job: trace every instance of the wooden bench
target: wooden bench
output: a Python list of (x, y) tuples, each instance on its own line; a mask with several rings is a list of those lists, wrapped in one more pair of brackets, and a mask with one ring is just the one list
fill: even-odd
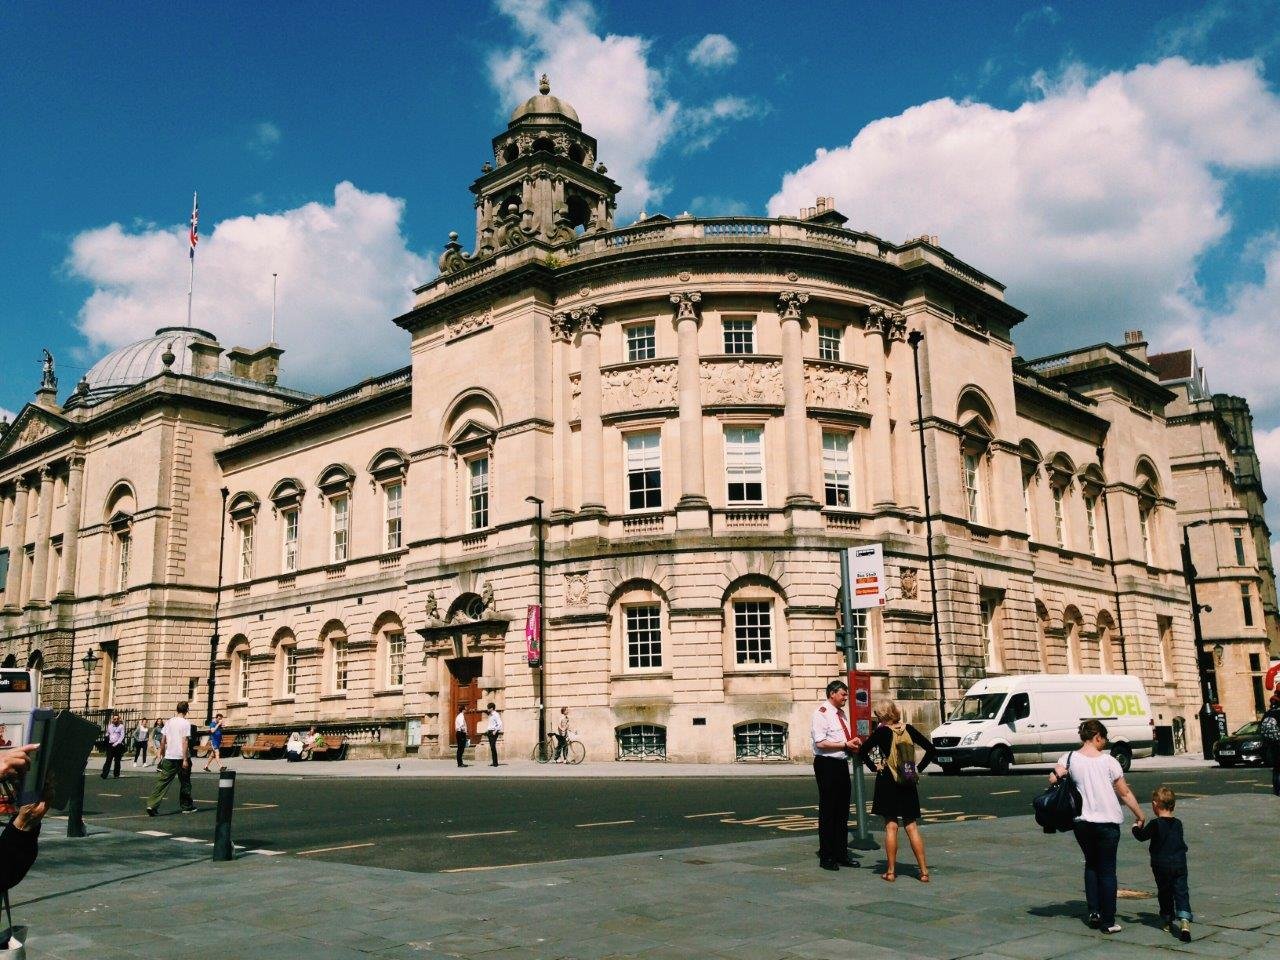
[[(230, 735), (224, 734), (220, 750), (220, 754), (223, 758), (230, 757), (237, 748), (237, 735)], [(195, 753), (197, 757), (202, 758), (207, 757), (212, 751), (211, 743), (207, 741), (197, 746)]]
[(288, 737), (282, 734), (259, 734), (252, 743), (241, 746), (240, 755), (245, 758), (258, 758), (275, 756), (283, 753)]
[(324, 746), (317, 748), (313, 747), (309, 759), (317, 760), (322, 759), (339, 760), (345, 758), (346, 746), (345, 738), (340, 736), (324, 735)]

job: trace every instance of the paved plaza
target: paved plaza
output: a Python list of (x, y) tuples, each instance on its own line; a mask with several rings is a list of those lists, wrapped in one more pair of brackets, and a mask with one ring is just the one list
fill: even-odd
[(1160, 931), (1144, 846), (1126, 839), (1120, 852), (1120, 934), (1108, 938), (1084, 928), (1079, 853), (1070, 837), (1042, 835), (1028, 816), (928, 825), (925, 830), (934, 883), (922, 886), (907, 865), (892, 887), (876, 877), (879, 852), (867, 854), (864, 869), (826, 873), (816, 868), (812, 832), (709, 846), (452, 872), (412, 873), (278, 855), (248, 854), (231, 863), (213, 863), (204, 841), (180, 842), (94, 826), (91, 838), (67, 841), (54, 820), (32, 875), (15, 892), (15, 919), (32, 927), (29, 957), (56, 960), (91, 958), (342, 960), (346, 958), (482, 958), (486, 960), (642, 958), (733, 958), (737, 960), (820, 960), (826, 958), (1092, 957), (1121, 960), (1192, 954), (1213, 957), (1274, 957), (1280, 945), (1280, 865), (1275, 838), (1280, 801), (1261, 792), (1189, 799), (1178, 806), (1191, 842), (1191, 883), (1196, 939), (1185, 946)]

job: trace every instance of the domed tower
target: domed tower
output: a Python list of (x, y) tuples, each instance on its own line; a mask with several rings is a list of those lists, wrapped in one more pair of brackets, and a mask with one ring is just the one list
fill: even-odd
[(476, 198), (477, 234), (474, 258), (480, 259), (535, 238), (553, 246), (572, 241), (580, 233), (610, 230), (618, 185), (606, 175), (606, 167), (597, 161), (597, 140), (584, 133), (574, 107), (551, 94), (547, 75), (541, 77), (539, 92), (513, 111), (506, 131), (493, 138), (494, 161), (470, 187)]

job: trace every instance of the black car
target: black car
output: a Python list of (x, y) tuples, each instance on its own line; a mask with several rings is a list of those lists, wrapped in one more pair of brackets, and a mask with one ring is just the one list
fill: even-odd
[(1271, 747), (1260, 735), (1260, 725), (1257, 720), (1243, 725), (1231, 735), (1217, 741), (1213, 751), (1215, 759), (1222, 767), (1232, 767), (1239, 764), (1244, 765), (1270, 766), (1272, 762)]

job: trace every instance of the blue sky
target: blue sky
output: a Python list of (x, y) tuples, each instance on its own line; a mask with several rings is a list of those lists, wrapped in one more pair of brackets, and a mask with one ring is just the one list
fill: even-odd
[(38, 385), (40, 348), (55, 352), (64, 395), (97, 356), (185, 318), (187, 216), (193, 189), (202, 199), (194, 319), (229, 344), (266, 340), (272, 272), (278, 272), (285, 382), (326, 390), (407, 362), (407, 344), (388, 319), (408, 304), (410, 285), (428, 279), (450, 228), (469, 240), (471, 183), (513, 104), (531, 93), (543, 68), (601, 142), (601, 158), (623, 185), (621, 222), (640, 212), (777, 215), (831, 194), (852, 225), (900, 241), (923, 232), (1009, 285), (1009, 299), (1032, 315), (1016, 335), (1028, 357), (1144, 329), (1155, 347), (1198, 346), (1214, 388), (1245, 392), (1254, 404), (1271, 473), (1280, 480), (1280, 398), (1267, 362), (1280, 348), (1280, 5), (1237, 3), (1151, 3), (955, 4), (799, 4), (728, 2), (622, 4), (500, 0), (467, 4), (130, 4), (7, 4), (0, 14), (0, 355), (0, 410), (17, 411)]

